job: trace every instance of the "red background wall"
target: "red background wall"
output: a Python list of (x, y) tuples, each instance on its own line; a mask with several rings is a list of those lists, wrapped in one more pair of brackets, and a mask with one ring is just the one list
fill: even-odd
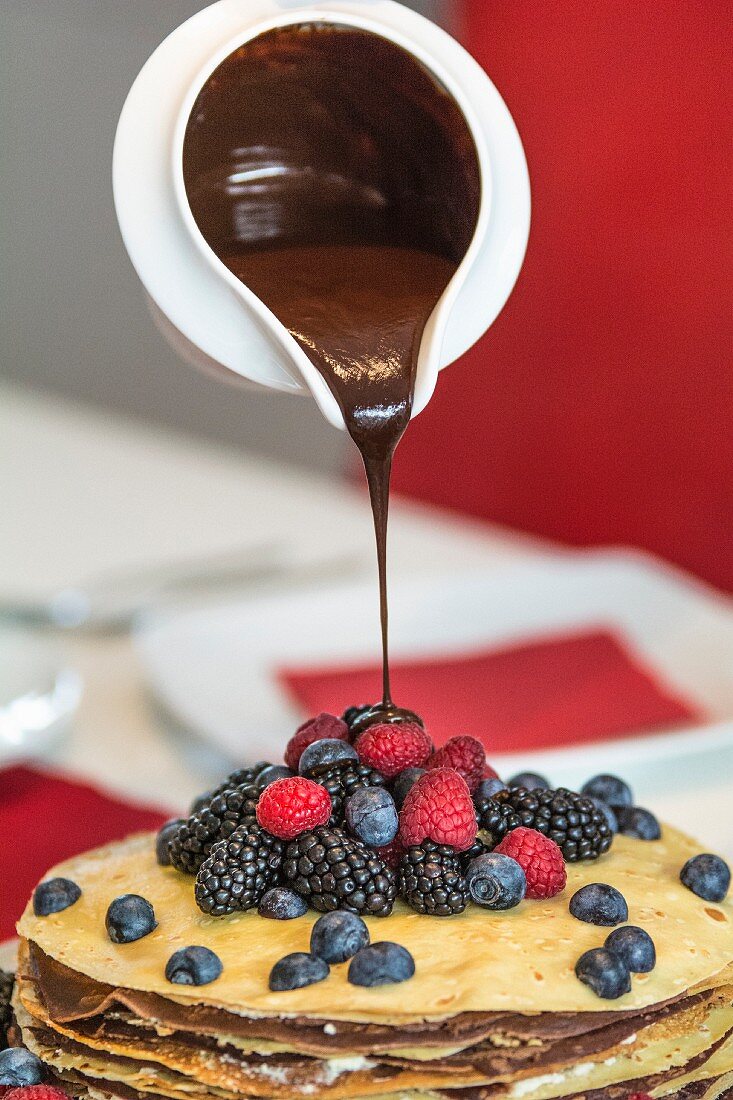
[(723, 587), (733, 588), (733, 381), (731, 371), (731, 253), (729, 129), (733, 97), (725, 49), (731, 30), (722, 1), (631, 4), (626, 0), (464, 0), (462, 39), (496, 83), (517, 122), (528, 158), (533, 192), (533, 219), (526, 262), (512, 297), (492, 329), (462, 360), (443, 373), (433, 403), (415, 421), (398, 451), (393, 484), (398, 491), (573, 544), (628, 543), (653, 550)]

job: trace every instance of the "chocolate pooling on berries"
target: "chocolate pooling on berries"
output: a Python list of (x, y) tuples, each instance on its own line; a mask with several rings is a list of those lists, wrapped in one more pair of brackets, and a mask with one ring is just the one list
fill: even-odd
[(356, 736), (372, 726), (384, 723), (388, 724), (415, 723), (424, 727), (423, 719), (414, 712), (408, 709), (399, 707), (390, 701), (386, 703), (382, 702), (375, 704), (362, 712), (350, 725), (351, 732)]
[(190, 208), (204, 238), (230, 271), (245, 283), (283, 323), (333, 393), (364, 463), (374, 520), (379, 578), (383, 669), (381, 706), (353, 722), (355, 732), (374, 721), (417, 720), (393, 704), (389, 674), (386, 554), (389, 484), (393, 453), (410, 420), (420, 343), (428, 320), (468, 250), (478, 219), (481, 185), (477, 154), (467, 121), (451, 96), (414, 56), (376, 34), (339, 25), (302, 23), (272, 30), (239, 47), (222, 62), (201, 89), (188, 120), (183, 149), (183, 175)]

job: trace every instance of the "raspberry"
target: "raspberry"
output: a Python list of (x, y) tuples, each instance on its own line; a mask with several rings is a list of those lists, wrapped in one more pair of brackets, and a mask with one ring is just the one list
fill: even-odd
[(396, 870), (399, 866), (402, 857), (404, 853), (404, 847), (397, 836), (388, 844), (374, 849), (377, 855), (387, 867), (391, 868)]
[(372, 726), (359, 736), (355, 746), (361, 762), (373, 768), (388, 778), (392, 778), (407, 767), (419, 767), (426, 762), (432, 751), (432, 744), (428, 736), (420, 726), (412, 722), (404, 722), (393, 724), (385, 723)]
[(509, 856), (518, 862), (524, 871), (527, 881), (526, 898), (543, 899), (555, 896), (564, 889), (566, 882), (566, 869), (561, 850), (554, 841), (535, 830), (520, 826), (512, 830), (496, 847), (493, 851)]
[(627, 1095), (627, 1100), (653, 1100), (649, 1093), (641, 1092), (636, 1092)]
[(262, 793), (256, 807), (257, 820), (261, 827), (271, 834), (283, 840), (291, 840), (301, 834), (327, 823), (331, 815), (332, 805), (330, 796), (323, 786), (305, 777), (295, 776), (274, 781)]
[(334, 715), (324, 712), (302, 724), (288, 742), (284, 755), (285, 763), (290, 769), (297, 772), (300, 758), (305, 748), (316, 741), (326, 739), (350, 740), (350, 733), (349, 728), (343, 720)]
[(487, 763), (484, 764), (481, 775), (481, 780), (488, 779), (499, 779), (499, 775), (493, 767)]
[(58, 1088), (48, 1085), (42, 1084), (12, 1088), (5, 1091), (5, 1096), (4, 1100), (69, 1100), (68, 1094)]
[(486, 764), (484, 748), (478, 740), (469, 736), (457, 736), (452, 738), (443, 746), (434, 752), (428, 761), (426, 766), (428, 770), (443, 768), (451, 768), (459, 772), (467, 783), (469, 790), (473, 795), (482, 778)]
[(469, 790), (463, 777), (454, 769), (442, 768), (428, 772), (417, 780), (408, 793), (399, 816), (400, 824), (399, 839), (405, 847), (417, 846), (427, 839), (439, 845), (448, 845), (461, 852), (471, 846), (477, 836), (477, 823), (475, 811)]

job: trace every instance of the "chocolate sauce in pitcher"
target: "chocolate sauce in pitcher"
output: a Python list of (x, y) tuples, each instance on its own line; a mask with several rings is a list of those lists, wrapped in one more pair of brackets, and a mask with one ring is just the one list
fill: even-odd
[(390, 473), (393, 453), (410, 419), (418, 353), (425, 325), (466, 251), (474, 231), (479, 207), (480, 179), (475, 147), (462, 112), (434, 77), (410, 54), (375, 34), (330, 24), (300, 24), (268, 32), (237, 49), (211, 75), (197, 98), (186, 130), (183, 161), (184, 179), (191, 210), (201, 232), (218, 256), (269, 308), (288, 329), (332, 390), (364, 462), (374, 519), (378, 561), (383, 657), (383, 700), (361, 719), (362, 724), (414, 716), (393, 704), (389, 678), (386, 549)]

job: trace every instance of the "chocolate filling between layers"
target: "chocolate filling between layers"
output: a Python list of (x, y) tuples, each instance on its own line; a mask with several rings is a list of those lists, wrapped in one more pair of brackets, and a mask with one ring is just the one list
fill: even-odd
[[(168, 1100), (168, 1098), (156, 1093), (141, 1092), (116, 1082), (112, 1090), (108, 1082), (73, 1072), (65, 1074), (63, 1080), (71, 1084), (76, 1084), (97, 1090), (110, 1097), (119, 1097), (123, 1100)], [(691, 1083), (672, 1093), (667, 1093), (663, 1100), (700, 1100), (707, 1094), (708, 1090), (723, 1080), (726, 1074)], [(560, 1098), (560, 1100), (627, 1100), (628, 1092), (628, 1084), (610, 1086), (590, 1093), (577, 1093)], [(633, 1081), (636, 1091), (645, 1091), (649, 1088), (656, 1087), (652, 1082), (663, 1083), (656, 1078), (646, 1078)], [(462, 1100), (460, 1093), (452, 1090), (448, 1093), (433, 1093), (448, 1099)], [(721, 1094), (720, 1100), (725, 1100), (726, 1094)]]
[[(507, 1033), (506, 1026), (494, 1027), (491, 1036), (458, 1053), (425, 1061), (373, 1053), (373, 1046), (365, 1051), (378, 1063), (369, 1074), (374, 1079), (383, 1080), (404, 1070), (421, 1073), (478, 1074), (486, 1078), (538, 1071), (548, 1066), (573, 1064), (613, 1048), (635, 1031), (675, 1016), (715, 997), (716, 990), (691, 995), (662, 1007), (656, 1006), (638, 1013), (603, 1013), (598, 1015), (611, 1018), (598, 1026), (593, 1014), (584, 1014), (586, 1029), (583, 1033), (566, 1037), (539, 1038), (535, 1032), (552, 1029), (550, 1019), (547, 1028), (538, 1027), (543, 1017), (526, 1018), (536, 1034), (522, 1041)], [(244, 1071), (256, 1074), (265, 1067), (275, 1067), (294, 1080), (308, 1078), (317, 1064), (313, 1058), (296, 1052), (270, 1055), (246, 1054), (224, 1040), (233, 1034), (238, 1023), (254, 1023), (215, 1009), (224, 1019), (215, 1034), (209, 1035), (193, 1030), (189, 1020), (187, 1030), (173, 1024), (170, 1017), (162, 1021), (160, 1012), (153, 1017), (143, 1016), (138, 1005), (133, 1017), (120, 1010), (121, 1002), (107, 997), (104, 1009), (73, 1021), (73, 1029), (82, 1041), (85, 1036), (96, 1041), (130, 1043), (149, 1050), (151, 1060), (155, 1060), (157, 1048), (181, 1046), (180, 1058), (185, 1061), (185, 1050), (204, 1050), (242, 1066)], [(47, 999), (43, 981), (31, 979), (49, 1014), (53, 1018), (52, 1006)], [(272, 1020), (258, 1030), (273, 1038)], [(156, 1024), (172, 1034), (158, 1035), (155, 1030)], [(49, 969), (68, 969), (54, 962)], [(85, 1011), (92, 1006), (87, 998)], [(511, 1027), (512, 1016), (505, 1020)]]
[[(684, 1065), (641, 1079), (631, 1079), (601, 1088), (569, 1094), (591, 1100), (628, 1097), (629, 1089), (639, 1091), (644, 1087), (655, 1087), (692, 1072), (707, 1061), (730, 1035), (730, 1030), (709, 1048), (701, 1052)], [(339, 1091), (340, 1079), (325, 1085), (317, 1068), (324, 1063), (311, 1059), (301, 1059), (312, 1063), (311, 1067), (300, 1067), (288, 1079), (276, 1074), (283, 1087), (305, 1094), (313, 1095), (315, 1085), (321, 1095), (326, 1095), (333, 1090)], [(444, 1085), (435, 1091), (430, 1083), (430, 1075), (426, 1073), (425, 1090), (437, 1092), (448, 1100), (490, 1100), (506, 1094), (507, 1082), (473, 1086), (460, 1086), (446, 1090)], [(67, 1054), (88, 1058), (90, 1052), (85, 1046), (42, 1026), (30, 1028), (35, 1039), (43, 1045)], [(400, 1090), (399, 1069), (379, 1064), (375, 1069), (361, 1071), (360, 1075), (366, 1077), (365, 1089), (370, 1081), (383, 1083), (394, 1077), (395, 1088)], [(147, 1059), (125, 1057), (117, 1054), (104, 1054), (107, 1064), (143, 1071), (149, 1064)], [(261, 1059), (266, 1066), (273, 1067), (272, 1059)], [(413, 1083), (408, 1087), (420, 1091), (421, 1086)], [(271, 1078), (263, 1074), (263, 1086)], [(182, 1082), (188, 1080), (184, 1074), (179, 1074)], [(370, 1096), (369, 1091), (363, 1091), (360, 1096)], [(168, 1067), (168, 1072), (178, 1073)], [(258, 1094), (247, 1092), (250, 1097)], [(94, 1052), (98, 1058), (102, 1052)]]
[(247, 1017), (205, 1004), (184, 1005), (158, 995), (99, 983), (51, 958), (30, 940), (21, 954), (21, 973), (35, 985), (51, 1019), (61, 1025), (100, 1016), (117, 1007), (171, 1030), (211, 1036), (230, 1035), (237, 1038), (271, 1040), (303, 1049), (312, 1048), (316, 1054), (371, 1053), (376, 1049), (415, 1047), (465, 1047), (488, 1041), (496, 1033), (521, 1042), (537, 1041), (550, 1042), (572, 1038), (621, 1023), (629, 1023), (627, 1034), (637, 1028), (639, 1019), (692, 999), (685, 993), (644, 1009), (582, 1013), (541, 1013), (533, 1016), (513, 1013), (459, 1013), (453, 1017), (400, 1027), (301, 1017)]

